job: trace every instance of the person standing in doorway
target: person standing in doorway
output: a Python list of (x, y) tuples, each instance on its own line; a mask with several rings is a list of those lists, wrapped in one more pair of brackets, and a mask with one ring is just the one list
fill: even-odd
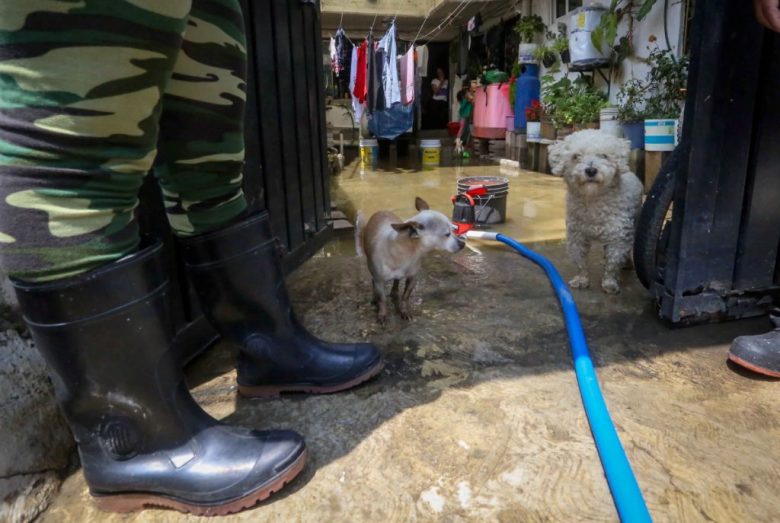
[(441, 68), (437, 68), (436, 77), (431, 82), (432, 91), (433, 93), (431, 106), (432, 120), (433, 118), (435, 128), (445, 128), (448, 122), (449, 94), (449, 86), (445, 71)]

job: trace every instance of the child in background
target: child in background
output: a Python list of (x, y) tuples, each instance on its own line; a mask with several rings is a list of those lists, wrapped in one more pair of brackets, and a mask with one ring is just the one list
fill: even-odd
[(460, 124), (457, 136), (455, 142), (455, 148), (456, 154), (461, 154), (465, 158), (470, 158), (470, 153), (464, 149), (464, 144), (468, 145), (470, 137), (470, 128), (469, 121), (473, 112), (473, 105), (474, 95), (470, 86), (466, 86), (458, 92), (457, 99), (460, 103), (459, 114), (459, 118)]

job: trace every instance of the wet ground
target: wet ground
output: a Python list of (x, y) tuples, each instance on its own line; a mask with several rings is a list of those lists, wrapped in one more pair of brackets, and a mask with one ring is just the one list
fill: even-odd
[[(232, 353), (220, 346), (195, 361), (187, 371), (197, 399), (217, 418), (258, 428), (291, 427), (306, 435), (311, 457), (305, 473), (273, 501), (223, 520), (230, 521), (370, 522), (443, 521), (450, 522), (617, 521), (616, 514), (581, 405), (559, 309), (541, 270), (503, 247), (480, 242), (456, 255), (433, 255), (424, 262), (424, 275), (414, 295), (416, 319), (408, 323), (394, 317), (384, 329), (376, 324), (370, 304), (370, 283), (364, 260), (355, 258), (349, 231), (292, 275), (289, 284), (296, 307), (311, 330), (331, 340), (370, 340), (380, 345), (388, 364), (381, 377), (349, 393), (318, 397), (291, 396), (269, 401), (247, 401), (236, 396)], [(670, 331), (657, 321), (647, 295), (630, 272), (625, 272), (620, 296), (608, 296), (595, 289), (574, 292), (606, 399), (655, 521), (780, 521), (780, 382), (744, 373), (726, 363), (727, 346), (735, 335), (757, 333), (769, 328), (764, 319)], [(364, 173), (353, 164), (333, 184), (334, 201), (348, 213), (390, 208), (403, 217), (412, 216), (414, 195), (422, 196), (435, 208), (449, 213), (449, 197), (459, 176), (499, 174), (499, 167), (473, 166), (418, 172), (399, 169)], [(526, 242), (539, 242), (537, 249), (552, 259), (566, 278), (573, 270), (563, 248), (563, 188), (558, 178), (517, 172), (510, 179), (509, 222), (501, 230)], [(60, 496), (41, 521), (179, 522), (198, 519), (164, 511), (148, 511), (133, 515), (105, 515), (92, 506), (80, 473), (66, 480)], [(601, 268), (595, 256), (592, 261), (593, 275)]]

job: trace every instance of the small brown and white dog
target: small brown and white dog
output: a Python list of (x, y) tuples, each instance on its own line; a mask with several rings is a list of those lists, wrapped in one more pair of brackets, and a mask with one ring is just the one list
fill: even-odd
[[(465, 240), (454, 233), (452, 224), (444, 214), (430, 209), (428, 204), (421, 198), (417, 197), (414, 204), (419, 213), (407, 221), (403, 221), (390, 211), (378, 211), (365, 224), (362, 214), (358, 213), (356, 224), (356, 249), (359, 256), (366, 256), (369, 270), (373, 280), (373, 304), (377, 306), (377, 318), (380, 324), (384, 324), (387, 318), (386, 282), (393, 280), (392, 290), (390, 295), (401, 318), (408, 320), (412, 317), (410, 309), (410, 297), (415, 285), (423, 256), (436, 249), (453, 253), (460, 251), (465, 245)], [(399, 287), (401, 279), (405, 281), (403, 294), (399, 296)]]

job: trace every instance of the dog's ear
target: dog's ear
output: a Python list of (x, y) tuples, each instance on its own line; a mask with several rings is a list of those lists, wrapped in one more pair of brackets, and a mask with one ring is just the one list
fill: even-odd
[(430, 208), (427, 202), (421, 198), (416, 196), (415, 201), (415, 207), (418, 211), (429, 210)]
[(394, 230), (400, 233), (407, 232), (410, 238), (419, 238), (419, 232), (424, 229), (423, 224), (413, 221), (407, 221), (407, 222), (391, 224)]
[(548, 159), (553, 175), (562, 176), (564, 175), (566, 165), (570, 154), (568, 144), (565, 139), (562, 141), (557, 141), (548, 147)]

